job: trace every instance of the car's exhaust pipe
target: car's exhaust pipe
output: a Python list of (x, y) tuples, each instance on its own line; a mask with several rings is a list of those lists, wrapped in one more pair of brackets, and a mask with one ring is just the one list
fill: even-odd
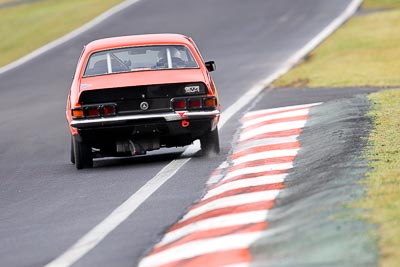
[(139, 144), (135, 144), (132, 140), (128, 139), (128, 140), (117, 141), (116, 144), (116, 149), (117, 153), (129, 153), (133, 156), (134, 155), (141, 155), (146, 153), (147, 152), (143, 149), (141, 147)]
[(116, 142), (116, 153), (131, 154), (132, 156), (137, 155), (145, 155), (147, 151), (156, 150), (160, 148), (160, 141), (157, 137), (152, 139), (142, 139), (133, 141), (129, 139), (124, 140), (120, 140)]

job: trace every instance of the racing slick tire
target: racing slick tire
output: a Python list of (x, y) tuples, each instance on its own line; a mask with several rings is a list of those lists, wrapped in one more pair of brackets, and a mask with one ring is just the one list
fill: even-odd
[(76, 168), (79, 169), (88, 168), (92, 168), (93, 166), (93, 158), (92, 151), (90, 146), (84, 142), (80, 141), (77, 141), (75, 137), (73, 140), (74, 159)]
[(216, 129), (214, 131), (210, 131), (207, 133), (202, 137), (200, 139), (201, 148), (203, 155), (208, 156), (210, 156), (215, 155), (220, 153), (220, 149), (219, 138), (218, 128), (214, 128)]

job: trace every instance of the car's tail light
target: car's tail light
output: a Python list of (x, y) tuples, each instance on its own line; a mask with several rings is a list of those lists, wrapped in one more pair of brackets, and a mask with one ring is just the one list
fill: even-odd
[(217, 101), (216, 97), (212, 96), (213, 97), (206, 97), (198, 98), (200, 97), (192, 98), (175, 98), (171, 100), (173, 110), (181, 110), (185, 109), (189, 110), (204, 109), (213, 109), (217, 108)]
[(217, 102), (216, 98), (212, 97), (213, 98), (208, 98), (204, 100), (204, 106), (208, 108), (216, 108), (217, 106)]
[(84, 118), (84, 113), (83, 109), (79, 108), (75, 108), (77, 109), (72, 109), (72, 117), (75, 119), (80, 118)]
[(174, 110), (181, 109), (185, 109), (186, 107), (186, 99), (173, 99), (172, 101), (172, 105)]
[(84, 112), (83, 114), (83, 109), (79, 108), (75, 108), (77, 109), (73, 109), (72, 112), (72, 118), (77, 119), (86, 117), (85, 116)]
[(110, 103), (112, 104), (94, 105), (79, 107), (72, 109), (72, 115), (73, 119), (74, 119), (94, 118), (103, 116), (104, 117), (113, 116), (117, 115), (117, 109), (116, 104)]
[(190, 109), (197, 109), (202, 107), (202, 103), (201, 99), (191, 99), (188, 101), (188, 105)]
[(86, 117), (99, 117), (101, 115), (100, 111), (100, 107), (98, 106), (93, 106), (89, 107), (86, 107), (85, 109), (85, 113)]
[(104, 105), (102, 108), (102, 115), (105, 116), (115, 116), (116, 114), (116, 105)]

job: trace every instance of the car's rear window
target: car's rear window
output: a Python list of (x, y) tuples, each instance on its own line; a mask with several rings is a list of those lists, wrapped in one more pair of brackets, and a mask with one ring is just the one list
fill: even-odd
[(198, 68), (198, 65), (189, 49), (182, 45), (156, 45), (154, 46), (150, 46), (130, 47), (103, 51), (94, 53), (89, 57), (83, 77), (90, 76), (125, 72), (142, 71), (153, 70), (170, 69)]

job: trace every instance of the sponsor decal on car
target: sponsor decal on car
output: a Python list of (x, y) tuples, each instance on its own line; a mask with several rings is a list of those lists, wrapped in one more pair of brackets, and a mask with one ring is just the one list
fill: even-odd
[(184, 89), (186, 94), (200, 93), (200, 86), (186, 86)]
[(90, 87), (93, 85), (91, 84), (81, 84), (81, 89), (85, 89)]

